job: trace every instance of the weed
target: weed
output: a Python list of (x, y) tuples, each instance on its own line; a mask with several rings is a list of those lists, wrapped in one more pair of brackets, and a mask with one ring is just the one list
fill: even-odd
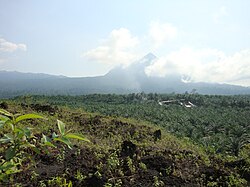
[(53, 186), (68, 187), (72, 187), (72, 183), (71, 181), (67, 181), (65, 178), (59, 177), (55, 177), (50, 180), (48, 180), (48, 184), (49, 186)]
[(60, 154), (57, 154), (56, 159), (59, 163), (63, 163), (63, 162), (65, 158), (65, 150), (63, 149)]
[(118, 179), (115, 184), (114, 187), (121, 187), (122, 185), (122, 180), (120, 179)]
[(145, 164), (142, 162), (140, 162), (139, 165), (140, 169), (145, 170), (143, 171), (147, 171), (147, 167), (146, 164)]
[(111, 154), (107, 160), (107, 162), (109, 169), (114, 170), (115, 170), (120, 166), (120, 162), (118, 158), (118, 156), (116, 152), (115, 152)]
[(165, 171), (166, 173), (166, 175), (170, 175), (173, 171), (171, 166), (167, 167)]
[(98, 177), (96, 178), (101, 178), (102, 176), (100, 172), (98, 171), (97, 170), (94, 174), (94, 176)]
[(81, 182), (85, 179), (86, 179), (86, 176), (83, 175), (80, 171), (81, 170), (77, 170), (77, 172), (75, 176), (76, 179)]
[(247, 185), (247, 181), (244, 179), (242, 179), (238, 176), (236, 177), (232, 175), (229, 175), (228, 178), (228, 182), (227, 183), (229, 187), (233, 187), (234, 186), (238, 187), (242, 187)]
[(38, 179), (36, 178), (40, 175), (38, 174), (34, 171), (32, 171), (30, 175), (31, 175), (31, 180), (35, 180), (34, 181)]
[(40, 182), (39, 180), (39, 185), (37, 186), (42, 187), (46, 187), (47, 186), (43, 180), (41, 180)]
[(159, 179), (157, 176), (154, 176), (153, 179), (154, 181), (153, 186), (156, 187), (163, 187), (164, 186), (164, 182), (160, 180)]
[(105, 183), (104, 187), (110, 187), (114, 186), (110, 183), (109, 182)]
[(211, 181), (207, 183), (207, 186), (210, 187), (214, 187), (218, 186), (218, 183), (214, 181)]
[(127, 164), (131, 173), (134, 173), (136, 170), (136, 168), (133, 164), (133, 160), (129, 157), (127, 157)]

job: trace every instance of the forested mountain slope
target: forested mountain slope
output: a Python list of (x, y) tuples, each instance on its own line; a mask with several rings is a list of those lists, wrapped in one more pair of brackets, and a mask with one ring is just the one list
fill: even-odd
[(220, 94), (224, 95), (243, 94), (250, 94), (250, 88), (240, 86), (225, 84), (198, 82), (188, 82), (184, 83), (182, 79), (182, 75), (177, 74), (161, 77), (148, 76), (145, 72), (145, 70), (157, 57), (150, 53), (139, 60), (130, 64), (129, 66), (125, 67), (119, 66), (112, 69), (106, 74), (102, 76), (90, 77), (82, 77), (74, 78), (62, 76), (57, 76), (44, 74), (28, 73), (12, 72), (0, 71), (0, 98), (8, 98), (21, 95), (30, 94), (37, 94), (56, 95), (60, 94), (71, 95), (77, 95), (99, 93), (115, 93), (117, 94), (147, 92), (145, 93), (179, 93), (190, 92), (193, 90), (201, 94)]

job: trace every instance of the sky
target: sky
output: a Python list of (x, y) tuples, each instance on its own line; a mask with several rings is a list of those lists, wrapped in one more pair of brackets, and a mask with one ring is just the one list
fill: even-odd
[(121, 65), (125, 67), (138, 60), (150, 52), (157, 56), (156, 60), (143, 71), (149, 76), (158, 76), (162, 77), (175, 73), (183, 74), (184, 82), (214, 82), (250, 86), (250, 0), (244, 0), (148, 0), (124, 1), (118, 0), (45, 0), (41, 1), (29, 0), (0, 0), (0, 70), (41, 73), (79, 77), (103, 75), (116, 66)]

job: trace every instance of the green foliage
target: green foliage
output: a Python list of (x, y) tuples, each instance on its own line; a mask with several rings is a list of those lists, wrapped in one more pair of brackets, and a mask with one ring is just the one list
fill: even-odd
[(233, 176), (235, 175), (232, 175), (228, 176), (228, 181), (227, 183), (229, 187), (243, 187), (247, 185), (247, 181), (243, 179), (239, 178), (239, 176), (237, 177)]
[(136, 171), (136, 167), (134, 166), (133, 161), (130, 157), (127, 157), (126, 159), (128, 167), (131, 173), (134, 173)]
[[(106, 181), (105, 186), (132, 186), (140, 185), (161, 186), (171, 183), (176, 186), (181, 182), (187, 185), (200, 186), (247, 186), (249, 182), (248, 178), (250, 171), (249, 145), (250, 97), (246, 96), (215, 96), (160, 94), (145, 94), (116, 95), (90, 95), (73, 97), (69, 96), (31, 96), (27, 99), (8, 101), (8, 111), (17, 111), (21, 113), (31, 113), (35, 111), (46, 115), (50, 114), (47, 123), (42, 125), (41, 120), (30, 120), (29, 116), (20, 118), (21, 115), (14, 115), (15, 119), (22, 119), (16, 126), (16, 132), (24, 135), (29, 142), (33, 136), (34, 141), (30, 141), (37, 147), (33, 150), (21, 148), (24, 152), (36, 154), (37, 169), (32, 168), (36, 173), (28, 173), (26, 169), (32, 164), (26, 162), (32, 159), (27, 157), (25, 162), (21, 160), (15, 160), (16, 156), (22, 158), (18, 153), (9, 162), (20, 163), (16, 168), (31, 176), (34, 186), (47, 186), (49, 181), (52, 186), (69, 185), (72, 179), (72, 185), (83, 185), (90, 184), (92, 179), (103, 185)], [(8, 149), (6, 145), (13, 138), (11, 132), (13, 127), (11, 113), (4, 111), (5, 115), (0, 116), (0, 121), (2, 144), (0, 149), (1, 159), (11, 158), (15, 152), (12, 148)], [(193, 108), (186, 108), (177, 104), (159, 106), (158, 101), (184, 98), (197, 105)], [(77, 140), (86, 140), (84, 136), (72, 133), (73, 131), (85, 134), (92, 140), (90, 144), (71, 146)], [(130, 140), (136, 147), (135, 151), (123, 148), (123, 142)], [(154, 142), (154, 132), (161, 128), (162, 135), (161, 140)], [(48, 169), (52, 168), (50, 173), (44, 170), (44, 164), (48, 164)], [(127, 157), (127, 150), (132, 151), (133, 157)], [(21, 173), (14, 175), (19, 177), (17, 183), (22, 181)], [(45, 171), (47, 178), (41, 175)], [(8, 168), (8, 163), (2, 166)], [(55, 123), (57, 118), (62, 120)], [(51, 162), (43, 162), (47, 159)], [(85, 111), (100, 113), (89, 113)], [(171, 180), (176, 178), (176, 182)]]
[(165, 186), (164, 182), (160, 180), (157, 176), (154, 176), (153, 179), (154, 181), (153, 186), (156, 187), (161, 187)]
[(140, 162), (139, 165), (140, 169), (144, 170), (145, 172), (147, 169), (146, 163), (145, 165), (143, 162)]
[(113, 171), (117, 169), (120, 165), (120, 162), (118, 156), (116, 152), (113, 153), (112, 152), (107, 160), (108, 168), (109, 166), (110, 170), (114, 170)]
[(59, 136), (55, 133), (52, 134), (52, 139), (47, 136), (43, 135), (41, 142), (38, 142), (38, 138), (32, 133), (32, 129), (28, 127), (24, 127), (18, 126), (22, 121), (32, 119), (46, 119), (40, 115), (34, 114), (23, 114), (25, 115), (13, 114), (0, 108), (0, 119), (1, 129), (3, 130), (5, 126), (9, 126), (10, 128), (6, 127), (6, 129), (10, 129), (0, 138), (1, 150), (5, 155), (0, 157), (0, 181), (5, 181), (13, 174), (25, 170), (27, 166), (23, 164), (32, 161), (32, 154), (27, 150), (32, 150), (35, 154), (40, 154), (43, 146), (50, 146), (55, 147), (54, 142), (58, 141), (64, 143), (71, 149), (72, 144), (69, 139), (76, 139), (86, 141), (90, 141), (83, 136), (79, 134), (70, 133), (70, 131), (65, 131), (65, 124), (59, 120), (58, 121)]
[(76, 172), (75, 177), (78, 181), (82, 182), (82, 181), (87, 177), (83, 175), (80, 171), (81, 170), (77, 170), (77, 174)]
[[(42, 102), (49, 103), (55, 105), (68, 106), (74, 108), (83, 108), (89, 112), (98, 112), (104, 115), (117, 117), (120, 116), (127, 118), (132, 118), (149, 122), (164, 128), (169, 132), (178, 137), (188, 137), (194, 142), (204, 146), (208, 151), (218, 153), (229, 154), (237, 156), (244, 145), (250, 141), (250, 129), (248, 125), (250, 118), (250, 96), (246, 95), (238, 96), (203, 95), (193, 94), (157, 94), (151, 93), (147, 94), (143, 93), (134, 93), (132, 94), (123, 95), (107, 94), (95, 94), (79, 96), (51, 96), (47, 97), (41, 96), (33, 96), (29, 97), (31, 103)], [(160, 106), (158, 102), (168, 100), (180, 100), (189, 101), (195, 104), (197, 107), (190, 108), (186, 108), (177, 104), (166, 105)], [(19, 98), (14, 99), (18, 100)]]
[(73, 186), (71, 181), (67, 181), (65, 178), (59, 177), (55, 177), (50, 180), (48, 180), (48, 184), (49, 186), (62, 187), (71, 187)]
[(16, 115), (12, 114), (6, 110), (0, 109), (2, 129), (5, 125), (9, 125), (11, 127), (9, 131), (3, 135), (0, 139), (0, 143), (5, 154), (4, 157), (0, 157), (0, 180), (7, 180), (8, 176), (26, 169), (22, 167), (24, 162), (27, 162), (31, 157), (25, 150), (32, 149), (30, 150), (40, 153), (35, 144), (36, 138), (32, 133), (30, 128), (26, 127), (21, 128), (16, 125), (24, 120), (37, 118), (39, 119), (43, 119), (43, 117), (35, 114)]
[(65, 131), (65, 125), (62, 121), (58, 120), (57, 121), (58, 128), (59, 130), (59, 134), (56, 134), (55, 131), (52, 135), (52, 139), (48, 138), (47, 136), (43, 135), (42, 142), (47, 145), (50, 146), (54, 147), (56, 146), (52, 143), (57, 141), (65, 144), (69, 147), (68, 148), (72, 149), (72, 144), (70, 140), (71, 139), (75, 139), (83, 141), (90, 142), (88, 139), (83, 136), (84, 135), (74, 133), (70, 133), (71, 131), (72, 130)]

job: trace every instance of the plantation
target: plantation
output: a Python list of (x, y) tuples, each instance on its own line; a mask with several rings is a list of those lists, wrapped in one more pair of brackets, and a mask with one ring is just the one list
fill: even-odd
[[(98, 94), (79, 96), (23, 96), (7, 100), (1, 100), (0, 105), (1, 110), (0, 153), (0, 178), (2, 186), (117, 186), (232, 186), (250, 186), (250, 146), (249, 142), (250, 128), (249, 123), (250, 119), (250, 96), (208, 96), (193, 94), (141, 94), (117, 95), (102, 95)], [(188, 108), (179, 104), (159, 105), (159, 101), (167, 101), (170, 100), (182, 100), (193, 103), (195, 107)]]

